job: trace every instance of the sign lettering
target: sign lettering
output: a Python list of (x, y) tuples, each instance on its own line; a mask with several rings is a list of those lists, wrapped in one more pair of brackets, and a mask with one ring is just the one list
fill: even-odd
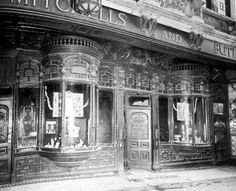
[(221, 55), (229, 58), (236, 58), (236, 48), (232, 47), (228, 45), (223, 44), (216, 42), (215, 41), (215, 46), (214, 48), (215, 54)]
[[(11, 0), (10, 3), (13, 4), (21, 6), (25, 6), (41, 8), (46, 10), (50, 9), (51, 10), (55, 10), (55, 9), (61, 12), (70, 14), (75, 15), (75, 14), (80, 15), (80, 14), (75, 12), (73, 8), (71, 6), (71, 0), (57, 0), (53, 1), (45, 0)], [(127, 15), (124, 13), (118, 12), (111, 9), (108, 9), (103, 7), (100, 11), (100, 13), (95, 15), (89, 15), (89, 17), (94, 19), (98, 20), (115, 25), (117, 25), (123, 27), (127, 24), (126, 23)]]

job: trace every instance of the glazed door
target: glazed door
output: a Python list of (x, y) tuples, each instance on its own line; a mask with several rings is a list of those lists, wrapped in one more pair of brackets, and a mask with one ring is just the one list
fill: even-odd
[(10, 178), (11, 160), (11, 140), (12, 120), (12, 100), (1, 100), (0, 98), (0, 184), (5, 184), (10, 182)]
[(127, 109), (126, 117), (127, 123), (127, 162), (128, 168), (141, 168), (150, 169), (152, 168), (151, 143), (151, 119), (150, 121), (151, 114), (150, 110), (146, 109), (142, 109), (141, 108), (137, 109)]

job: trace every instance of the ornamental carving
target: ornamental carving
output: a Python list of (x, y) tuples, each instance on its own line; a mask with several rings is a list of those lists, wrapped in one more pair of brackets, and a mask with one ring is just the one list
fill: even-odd
[(169, 8), (177, 10), (183, 12), (186, 16), (191, 17), (194, 15), (197, 16), (201, 16), (201, 7), (203, 3), (203, 1), (201, 0), (158, 0), (160, 4), (160, 7), (167, 8), (167, 9)]
[(198, 34), (194, 32), (191, 32), (190, 35), (189, 39), (190, 41), (190, 45), (192, 49), (197, 50), (201, 50), (201, 46), (204, 40), (204, 36), (202, 34)]
[(141, 32), (144, 33), (145, 33), (145, 30), (148, 29), (148, 33), (149, 31), (151, 37), (152, 37), (154, 36), (154, 32), (156, 28), (157, 24), (157, 20), (152, 18), (150, 19), (149, 20), (146, 16), (142, 15), (139, 20), (139, 27)]

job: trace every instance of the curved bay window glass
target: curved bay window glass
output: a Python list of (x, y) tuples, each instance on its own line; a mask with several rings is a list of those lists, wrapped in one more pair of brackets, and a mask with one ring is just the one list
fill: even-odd
[(61, 84), (57, 83), (53, 83), (49, 84), (44, 85), (44, 94), (45, 98), (44, 107), (44, 115), (45, 119), (44, 132), (44, 136), (43, 143), (44, 147), (51, 148), (59, 148), (61, 144), (61, 136), (62, 116), (62, 101)]
[(66, 123), (65, 121), (66, 126), (65, 139), (65, 147), (68, 148), (76, 148), (88, 146), (88, 136), (87, 138), (88, 133), (89, 111), (89, 106), (90, 90), (90, 86), (86, 85), (75, 85), (68, 84), (66, 85), (65, 100), (65, 117)]
[(173, 101), (173, 107), (174, 125), (174, 140), (175, 142), (184, 143), (192, 143), (193, 139), (192, 134), (192, 129), (191, 110), (191, 103), (190, 98), (186, 97), (183, 97), (179, 98), (174, 98)]
[(176, 143), (197, 144), (205, 144), (209, 143), (209, 139), (210, 139), (209, 135), (207, 107), (206, 99), (201, 97), (180, 97), (178, 98), (174, 98), (173, 103), (174, 128), (174, 140)]
[(195, 144), (201, 144), (208, 143), (209, 141), (209, 136), (208, 119), (207, 108), (206, 110), (207, 106), (206, 99), (204, 98), (198, 97), (194, 97), (194, 129), (193, 133), (194, 139)]

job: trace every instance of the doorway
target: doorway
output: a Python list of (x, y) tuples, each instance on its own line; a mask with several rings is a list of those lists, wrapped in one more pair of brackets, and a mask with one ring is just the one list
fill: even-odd
[(151, 114), (150, 101), (150, 97), (146, 96), (127, 96), (126, 115), (126, 166), (129, 168), (135, 168), (152, 169), (152, 148), (151, 139), (152, 141), (151, 134), (152, 136), (151, 129)]

